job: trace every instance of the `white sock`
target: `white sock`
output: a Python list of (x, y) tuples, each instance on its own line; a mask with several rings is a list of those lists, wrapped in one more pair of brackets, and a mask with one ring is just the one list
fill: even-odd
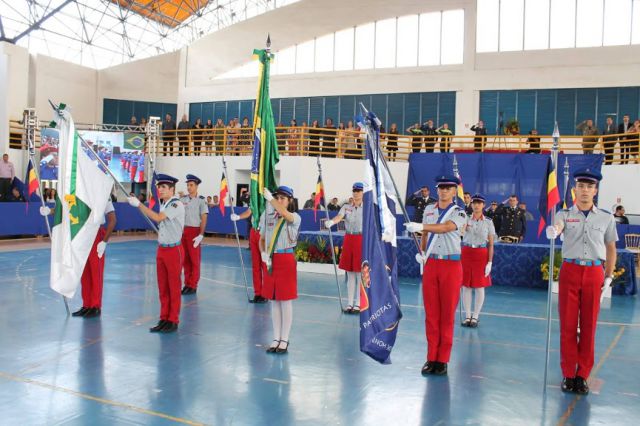
[(462, 297), (463, 301), (463, 306), (466, 312), (466, 318), (471, 318), (471, 314), (472, 292), (472, 288), (462, 286), (463, 293)]
[(484, 302), (485, 296), (485, 292), (484, 288), (479, 288), (475, 289), (475, 302), (474, 306), (475, 308), (473, 317), (477, 319), (478, 319)]
[(277, 342), (272, 342), (271, 346), (274, 347), (278, 345), (277, 341), (281, 341), (282, 317), (282, 311), (281, 304), (282, 302), (273, 300), (271, 304), (271, 312), (273, 329), (274, 335), (274, 340)]
[(347, 306), (353, 306), (355, 291), (356, 277), (356, 273), (347, 271), (346, 273), (347, 279), (348, 301)]
[(292, 304), (292, 300), (277, 302), (281, 304), (282, 320), (280, 338), (281, 342), (280, 346), (283, 348), (287, 347), (287, 343), (281, 343), (290, 341), (289, 340), (289, 336), (292, 324), (293, 314)]
[(359, 282), (360, 277), (360, 273), (356, 272), (353, 272), (354, 277), (355, 291), (355, 306), (361, 307), (360, 306), (360, 280)]

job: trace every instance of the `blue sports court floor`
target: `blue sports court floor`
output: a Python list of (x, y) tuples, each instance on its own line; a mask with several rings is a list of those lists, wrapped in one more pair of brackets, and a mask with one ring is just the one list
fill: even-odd
[[(359, 352), (357, 318), (340, 314), (333, 276), (299, 273), (300, 298), (294, 302), (294, 321), (289, 355), (267, 355), (262, 347), (271, 341), (270, 306), (247, 304), (236, 248), (209, 246), (203, 248), (203, 276), (197, 296), (184, 297), (179, 332), (169, 335), (150, 334), (147, 329), (157, 322), (158, 304), (155, 276), (155, 242), (149, 241), (110, 243), (107, 253), (103, 314), (99, 319), (67, 318), (61, 298), (48, 288), (49, 249), (0, 252), (1, 319), (0, 344), (0, 425), (155, 425), (178, 424), (248, 425), (386, 424), (391, 425), (441, 424), (490, 425), (542, 424), (638, 424), (640, 420), (640, 316), (635, 297), (614, 297), (611, 308), (601, 310), (591, 394), (582, 398), (559, 390), (558, 323), (553, 322), (550, 380), (546, 400), (542, 399), (545, 334), (546, 292), (508, 287), (490, 287), (478, 330), (457, 327), (448, 377), (422, 377), (419, 372), (425, 358), (424, 313), (418, 305), (416, 281), (403, 281), (400, 289), (404, 315), (390, 366), (379, 365)], [(80, 305), (78, 296), (70, 303), (72, 310)], [(242, 250), (248, 263), (250, 252)]]

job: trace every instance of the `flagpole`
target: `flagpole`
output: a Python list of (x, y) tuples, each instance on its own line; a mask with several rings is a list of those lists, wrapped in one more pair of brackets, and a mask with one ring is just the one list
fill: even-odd
[[(23, 124), (28, 145), (28, 153), (29, 161), (31, 162), (38, 186), (38, 190), (42, 207), (46, 207), (44, 197), (41, 186), (41, 182), (39, 174), (38, 165), (35, 161), (35, 130), (38, 125), (37, 117), (34, 109), (26, 109), (23, 113)], [(50, 239), (51, 241), (51, 228), (49, 222), (48, 215), (43, 217)], [(63, 300), (67, 316), (70, 316), (70, 310), (66, 296), (62, 295)], [(29, 183), (27, 178), (27, 185)]]
[[(118, 180), (110, 169), (98, 155), (94, 155), (95, 159), (97, 159), (99, 163), (106, 171), (111, 177), (115, 183), (125, 195), (127, 197), (129, 197), (129, 194), (124, 187)], [(76, 130), (78, 137), (81, 142), (83, 146), (91, 152), (93, 152), (92, 148)], [(140, 213), (146, 220), (154, 231), (157, 233), (159, 232), (155, 224), (145, 215), (140, 211)], [(64, 116), (60, 112), (59, 108), (54, 105), (50, 100), (48, 100), (53, 109), (64, 119)]]
[[(234, 229), (241, 266), (242, 273), (247, 296), (248, 302), (251, 303), (251, 299), (248, 286), (248, 282), (245, 269), (245, 266), (240, 245), (238, 229), (236, 221), (232, 221)], [(227, 187), (230, 188), (232, 187), (229, 175), (227, 169), (226, 160), (223, 154), (222, 159), (224, 173), (227, 181)], [(233, 203), (231, 195), (231, 191), (227, 191), (227, 194), (229, 201), (230, 210), (231, 214), (235, 214)]]
[[(459, 310), (459, 318), (461, 325), (463, 322), (463, 318), (462, 305), (463, 301), (462, 292), (462, 286), (460, 289), (460, 296), (458, 305), (459, 307), (458, 312)], [(454, 152), (453, 157), (453, 168), (454, 176), (459, 179), (459, 171), (457, 158)], [(457, 194), (457, 190), (456, 188), (456, 193), (454, 196), (454, 203), (457, 204), (457, 198), (458, 198)]]
[[(339, 301), (341, 312), (344, 311), (344, 307), (343, 307), (341, 291), (339, 283), (335, 254), (335, 250), (334, 245), (332, 234), (331, 227), (328, 228), (330, 245), (331, 249), (332, 259), (334, 270), (335, 280), (338, 292), (339, 297)], [(322, 183), (324, 190), (324, 182), (322, 178), (322, 170), (320, 160), (317, 156), (317, 166), (320, 179)], [(328, 209), (325, 204), (325, 210), (326, 220), (330, 221)], [(359, 291), (359, 287), (358, 285), (357, 291)]]
[[(545, 352), (545, 366), (543, 380), (543, 398), (546, 398), (547, 386), (547, 380), (549, 361), (549, 356), (551, 336), (552, 290), (554, 275), (555, 239), (550, 239), (548, 291), (547, 304), (546, 347)], [(553, 172), (557, 174), (557, 165), (559, 145), (559, 134), (558, 125), (556, 121), (554, 128), (553, 135), (553, 145), (551, 150), (552, 168)], [(554, 205), (551, 211), (550, 225), (555, 227), (555, 222), (556, 210)], [(568, 163), (565, 164), (565, 178), (568, 171)]]
[[(564, 192), (565, 196), (563, 198), (563, 203), (566, 203), (566, 198), (567, 192), (569, 185), (569, 166), (568, 159), (565, 155), (564, 174), (564, 187), (565, 191)], [(568, 203), (565, 208), (569, 208)], [(570, 194), (570, 190), (569, 188), (569, 192)]]

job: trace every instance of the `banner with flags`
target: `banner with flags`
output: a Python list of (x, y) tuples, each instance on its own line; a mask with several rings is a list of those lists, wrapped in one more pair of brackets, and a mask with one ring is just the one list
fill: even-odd
[(70, 113), (61, 105), (55, 120), (57, 126), (60, 130), (59, 161), (59, 178), (57, 184), (56, 204), (51, 239), (51, 267), (50, 288), (66, 297), (73, 297), (79, 284), (87, 259), (104, 216), (106, 206), (113, 184), (112, 179), (101, 171), (83, 148)]
[(540, 236), (548, 224), (548, 219), (551, 212), (561, 202), (557, 181), (557, 173), (551, 157), (548, 157), (545, 178), (545, 179), (542, 185), (538, 208), (540, 214), (540, 218), (537, 235)]
[(252, 224), (255, 229), (259, 228), (259, 219), (265, 208), (265, 200), (263, 196), (263, 191), (265, 187), (272, 191), (277, 189), (275, 166), (279, 160), (278, 149), (275, 130), (275, 126), (269, 92), (269, 84), (270, 64), (273, 57), (268, 48), (252, 52), (259, 59), (259, 83), (254, 115), (254, 143), (252, 157), (250, 192), (250, 206), (252, 214)]
[(390, 357), (396, 338), (399, 322), (402, 317), (399, 301), (395, 207), (398, 202), (395, 193), (392, 179), (382, 160), (379, 142), (379, 129), (380, 123), (376, 116), (370, 112), (365, 122), (359, 124), (365, 126), (367, 131), (366, 148), (366, 178), (363, 203), (363, 234), (361, 279), (360, 350), (375, 360), (383, 364), (391, 363)]
[(324, 193), (324, 187), (321, 176), (319, 173), (316, 187), (314, 201), (314, 221), (317, 221), (317, 214), (318, 206), (325, 206), (326, 209), (326, 204), (324, 198), (325, 194)]
[(223, 170), (222, 177), (220, 186), (219, 201), (219, 208), (222, 215), (223, 217), (225, 214), (225, 203), (228, 192), (228, 183), (224, 172)]
[(157, 175), (155, 171), (154, 170), (152, 177), (149, 200), (149, 208), (157, 212), (159, 211), (159, 198), (157, 190)]

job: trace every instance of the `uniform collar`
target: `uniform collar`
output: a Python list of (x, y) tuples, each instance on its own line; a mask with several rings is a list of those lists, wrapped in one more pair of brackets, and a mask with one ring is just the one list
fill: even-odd
[[(578, 208), (577, 204), (575, 204), (571, 207), (571, 211), (575, 213), (581, 212), (582, 211)], [(596, 213), (599, 211), (597, 207), (594, 202), (594, 204), (590, 210), (591, 211), (595, 213)]]
[(473, 215), (473, 212), (470, 216), (471, 219), (477, 221), (482, 221), (486, 218), (485, 217), (483, 213), (479, 219), (475, 219)]

